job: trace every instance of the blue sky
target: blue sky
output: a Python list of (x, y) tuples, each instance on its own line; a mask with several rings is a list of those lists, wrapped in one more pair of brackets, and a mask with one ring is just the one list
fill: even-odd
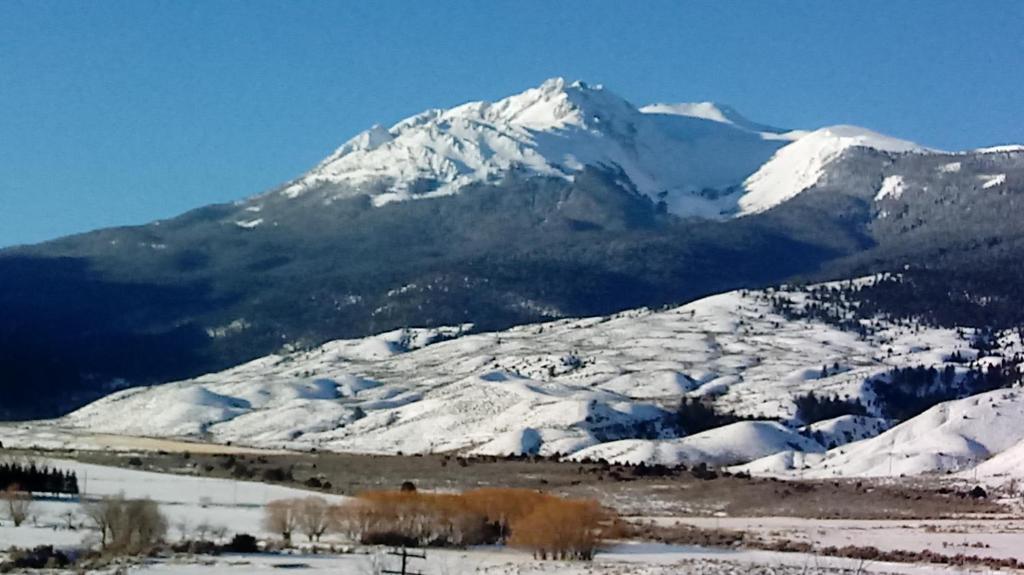
[(104, 226), (141, 223), (202, 205), (257, 194), (304, 171), (353, 134), (375, 123), (388, 124), (426, 108), (509, 95), (556, 75), (602, 84), (633, 102), (714, 100), (730, 104), (752, 119), (776, 125), (801, 128), (851, 122), (939, 148), (955, 149), (1024, 141), (1024, 58), (1024, 1), (859, 0), (855, 2), (768, 1), (646, 2), (568, 1), (559, 2), (267, 1), (87, 1), (0, 0), (0, 246), (37, 241)]

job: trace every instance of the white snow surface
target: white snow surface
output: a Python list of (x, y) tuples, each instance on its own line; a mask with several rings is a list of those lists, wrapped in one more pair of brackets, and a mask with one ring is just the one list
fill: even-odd
[(608, 442), (580, 451), (573, 455), (574, 459), (604, 459), (610, 462), (624, 464), (659, 464), (672, 466), (681, 464), (692, 465), (703, 463), (714, 466), (725, 466), (757, 459), (786, 450), (796, 450), (804, 452), (823, 452), (824, 448), (818, 443), (776, 422), (756, 421), (742, 421), (682, 438), (656, 441), (637, 439)]
[(997, 478), (1011, 476), (1021, 477), (1024, 434), (1024, 390), (1015, 388), (998, 390), (936, 405), (920, 415), (910, 419), (877, 436), (833, 449), (820, 457), (793, 457), (787, 454), (779, 453), (738, 468), (755, 473), (782, 474), (793, 472), (803, 477), (898, 477), (940, 472), (962, 472), (966, 475)]
[[(57, 469), (76, 472), (83, 501), (94, 500), (102, 497), (122, 495), (128, 499), (145, 498), (157, 502), (175, 533), (184, 525), (193, 530), (200, 524), (226, 528), (228, 536), (235, 533), (249, 533), (264, 537), (274, 536), (263, 529), (262, 522), (264, 505), (272, 500), (318, 496), (332, 502), (343, 502), (344, 497), (261, 483), (224, 479), (152, 472), (89, 464), (63, 459), (44, 459), (36, 462)], [(31, 524), (16, 528), (7, 521), (0, 522), (0, 539), (5, 550), (9, 545), (32, 546), (47, 544), (75, 548), (96, 535), (87, 529), (68, 530), (63, 515), (71, 511), (75, 525), (84, 526), (85, 521), (78, 501), (65, 498), (38, 499), (33, 503)]]
[[(762, 211), (790, 198), (817, 181), (825, 165), (850, 146), (868, 146), (891, 151), (920, 150), (916, 145), (851, 126), (836, 126), (812, 132), (784, 130), (752, 122), (728, 106), (710, 102), (653, 104), (639, 108), (600, 86), (554, 78), (536, 87), (494, 102), (475, 101), (447, 109), (432, 109), (405, 119), (388, 128), (376, 125), (352, 138), (307, 173), (275, 192), (287, 198), (313, 197), (327, 203), (341, 197), (368, 194), (378, 207), (392, 202), (452, 195), (471, 183), (496, 183), (512, 173), (571, 179), (588, 165), (622, 169), (630, 188), (666, 205), (676, 215), (715, 218)], [(258, 209), (262, 196), (249, 200)]]
[(1018, 144), (1010, 144), (1006, 145), (1002, 145), (980, 148), (971, 151), (978, 153), (1012, 153), (1024, 151), (1024, 145)]
[(876, 201), (888, 198), (899, 199), (903, 193), (905, 186), (903, 177), (899, 175), (891, 175), (884, 179), (881, 186), (874, 199)]
[[(425, 560), (412, 562), (411, 567), (426, 573), (471, 575), (677, 575), (681, 574), (730, 575), (753, 573), (768, 575), (801, 575), (809, 573), (828, 575), (907, 575), (962, 574), (965, 568), (945, 565), (873, 562), (803, 553), (666, 545), (654, 543), (620, 543), (598, 552), (593, 561), (543, 561), (534, 559), (526, 552), (500, 548), (474, 548), (465, 550), (429, 549)], [(271, 575), (289, 569), (299, 569), (303, 572), (339, 574), (377, 573), (379, 568), (398, 569), (399, 563), (395, 557), (354, 553), (341, 555), (319, 554), (224, 556), (189, 563), (155, 561), (137, 570), (142, 575), (224, 575), (228, 574)], [(980, 575), (997, 575), (1006, 571), (970, 568), (970, 572)], [(983, 539), (987, 541), (1000, 534), (993, 534)]]
[(781, 149), (743, 184), (746, 192), (739, 200), (740, 214), (751, 214), (765, 211), (790, 199), (819, 182), (825, 172), (826, 167), (848, 149), (854, 147), (866, 147), (889, 152), (922, 152), (926, 150), (915, 143), (886, 136), (864, 128), (846, 125), (837, 125), (816, 130), (801, 137)]
[(310, 171), (279, 192), (288, 197), (297, 197), (323, 189), (329, 198), (370, 192), (376, 206), (407, 199), (435, 197), (455, 193), (469, 183), (498, 181), (511, 171), (570, 179), (585, 166), (618, 166), (639, 192), (666, 203), (669, 210), (679, 214), (716, 216), (736, 199), (712, 200), (697, 193), (706, 188), (722, 190), (741, 183), (782, 145), (775, 132), (758, 132), (757, 125), (746, 120), (730, 109), (726, 116), (711, 104), (697, 104), (693, 113), (681, 113), (678, 105), (640, 109), (600, 86), (554, 78), (539, 86), (495, 102), (471, 102), (449, 109), (435, 109), (404, 119), (388, 129), (377, 125), (353, 138)]
[(730, 106), (708, 101), (703, 102), (685, 103), (659, 103), (647, 105), (640, 108), (641, 112), (649, 114), (661, 114), (676, 115), (703, 119), (732, 125), (751, 132), (760, 133), (767, 138), (772, 138), (771, 134), (777, 134), (779, 139), (795, 139), (795, 134), (800, 134), (786, 130), (752, 122)]
[(876, 436), (889, 428), (890, 422), (886, 418), (855, 415), (845, 415), (834, 418), (813, 423), (801, 429), (825, 446), (833, 447)]
[(990, 175), (983, 175), (978, 177), (983, 181), (982, 186), (983, 189), (987, 189), (1002, 185), (1006, 180), (1006, 174), (994, 174)]
[(517, 453), (559, 454), (652, 463), (707, 462), (728, 466), (798, 449), (802, 454), (771, 464), (785, 469), (788, 460), (802, 460), (830, 445), (840, 445), (885, 431), (888, 422), (868, 417), (819, 422), (800, 433), (769, 421), (749, 421), (679, 439), (671, 425), (672, 411), (683, 396), (711, 398), (719, 409), (755, 419), (778, 419), (796, 426), (794, 398), (812, 391), (820, 396), (857, 396), (867, 405), (873, 396), (864, 383), (896, 366), (943, 365), (955, 351), (970, 358), (972, 331), (879, 323), (866, 338), (811, 319), (788, 320), (774, 313), (768, 297), (786, 297), (798, 307), (807, 299), (803, 291), (784, 289), (728, 292), (665, 311), (635, 310), (610, 316), (556, 321), (498, 332), (463, 335), (465, 328), (401, 330), (367, 338), (331, 342), (315, 349), (265, 357), (232, 369), (185, 381), (117, 392), (57, 421), (19, 425), (18, 432), (1, 438), (6, 444), (30, 446), (36, 436), (48, 446), (71, 433), (104, 433), (217, 442), (245, 446), (379, 453), (465, 451), (494, 455)]

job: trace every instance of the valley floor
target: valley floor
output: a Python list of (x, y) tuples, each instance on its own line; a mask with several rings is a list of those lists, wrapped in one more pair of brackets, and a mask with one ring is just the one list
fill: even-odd
[[(417, 563), (415, 568), (425, 573), (444, 575), (544, 575), (551, 574), (574, 575), (823, 575), (848, 575), (863, 574), (886, 575), (917, 575), (963, 573), (1007, 573), (1007, 570), (968, 569), (937, 565), (920, 565), (864, 561), (816, 556), (811, 554), (736, 550), (719, 550), (703, 548), (637, 544), (616, 546), (601, 554), (592, 563), (540, 562), (523, 553), (483, 549), (463, 551), (428, 551), (426, 561)], [(293, 556), (237, 556), (192, 563), (164, 562), (142, 568), (137, 572), (148, 575), (196, 575), (269, 574), (290, 568), (316, 573), (372, 574), (383, 559), (385, 568), (391, 566), (385, 555), (350, 555), (334, 556), (297, 555)]]
[[(395, 487), (403, 477), (429, 489), (450, 490), (482, 485), (520, 485), (578, 496), (593, 496), (620, 510), (633, 523), (667, 526), (690, 525), (709, 532), (741, 532), (764, 543), (790, 542), (811, 544), (811, 551), (782, 552), (732, 544), (722, 547), (620, 541), (604, 550), (590, 563), (540, 562), (525, 553), (509, 549), (427, 550), (428, 562), (417, 570), (431, 575), (535, 575), (561, 573), (569, 575), (768, 574), (857, 574), (996, 573), (980, 561), (961, 569), (935, 563), (872, 561), (831, 556), (820, 551), (829, 546), (875, 547), (879, 550), (1024, 560), (1024, 521), (1006, 515), (1013, 509), (988, 501), (976, 501), (946, 493), (928, 480), (899, 484), (836, 482), (796, 482), (728, 477), (705, 480), (686, 474), (673, 477), (613, 479), (611, 468), (601, 480), (582, 465), (544, 461), (471, 461), (463, 465), (443, 457), (394, 457), (327, 454), (210, 454), (195, 449), (195, 453), (152, 452), (5, 452), (5, 457), (32, 460), (76, 472), (85, 497), (119, 494), (155, 499), (169, 518), (172, 542), (203, 529), (222, 537), (244, 532), (269, 540), (275, 537), (261, 526), (263, 506), (273, 499), (310, 495), (297, 480), (290, 486), (232, 479), (224, 461), (242, 461), (256, 469), (290, 466), (301, 479), (313, 463), (325, 476), (358, 478), (352, 486), (343, 483), (325, 496), (339, 501), (376, 477), (377, 485)], [(161, 575), (208, 575), (276, 573), (292, 567), (307, 572), (372, 574), (383, 558), (370, 549), (330, 538), (323, 544), (346, 552), (309, 554), (309, 549), (281, 555), (174, 556), (131, 568), (130, 573)], [(17, 528), (0, 519), (0, 547), (50, 545), (68, 549), (95, 544), (95, 534), (84, 525), (75, 500), (54, 498), (36, 501), (30, 523)], [(742, 517), (743, 510), (757, 512), (757, 517)], [(804, 517), (787, 517), (787, 509)], [(66, 527), (70, 511), (74, 528)]]

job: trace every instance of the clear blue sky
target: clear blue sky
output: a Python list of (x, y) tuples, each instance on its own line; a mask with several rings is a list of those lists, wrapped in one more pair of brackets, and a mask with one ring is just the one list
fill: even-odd
[(634, 102), (712, 100), (729, 103), (754, 120), (793, 128), (852, 122), (938, 148), (955, 149), (1024, 141), (1024, 2), (912, 0), (691, 2), (521, 1), (510, 2), (326, 1), (83, 1), (0, 0), (0, 246), (31, 242), (109, 225), (141, 223), (202, 205), (256, 194), (303, 172), (353, 134), (374, 123), (388, 124), (423, 109), (512, 94), (556, 75), (602, 84)]

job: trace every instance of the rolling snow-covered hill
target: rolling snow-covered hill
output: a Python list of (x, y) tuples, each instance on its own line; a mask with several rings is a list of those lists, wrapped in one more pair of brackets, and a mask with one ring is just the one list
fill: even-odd
[[(811, 319), (785, 319), (770, 304), (775, 297), (803, 306), (807, 292), (785, 289), (729, 292), (663, 311), (638, 310), (610, 316), (558, 321), (492, 333), (462, 335), (462, 328), (399, 330), (364, 339), (335, 341), (310, 350), (266, 357), (226, 371), (185, 381), (118, 392), (50, 424), (90, 432), (199, 439), (255, 446), (382, 453), (460, 451), (494, 455), (527, 453), (558, 454), (640, 463), (733, 465), (798, 451), (800, 456), (823, 453), (829, 444), (840, 446), (824, 457), (834, 458), (901, 434), (905, 425), (925, 425), (912, 420), (883, 434), (889, 423), (879, 417), (846, 416), (800, 428), (793, 399), (808, 394), (857, 398), (870, 406), (874, 396), (866, 382), (898, 366), (949, 365), (952, 357), (973, 358), (972, 330), (932, 329), (913, 324), (874, 321), (874, 329), (862, 335)], [(707, 397), (720, 410), (753, 419), (681, 438), (673, 412), (681, 397)], [(908, 438), (905, 447), (913, 452), (916, 444)], [(844, 444), (883, 433), (862, 443)]]
[(794, 457), (793, 450), (783, 450), (738, 468), (752, 473), (794, 475), (810, 478), (845, 477), (896, 477), (941, 472), (961, 472), (966, 477), (995, 480), (1024, 477), (1024, 401), (1024, 390), (1014, 388), (993, 391), (943, 403), (874, 437), (839, 447), (822, 454), (813, 454), (804, 448), (801, 455)]

